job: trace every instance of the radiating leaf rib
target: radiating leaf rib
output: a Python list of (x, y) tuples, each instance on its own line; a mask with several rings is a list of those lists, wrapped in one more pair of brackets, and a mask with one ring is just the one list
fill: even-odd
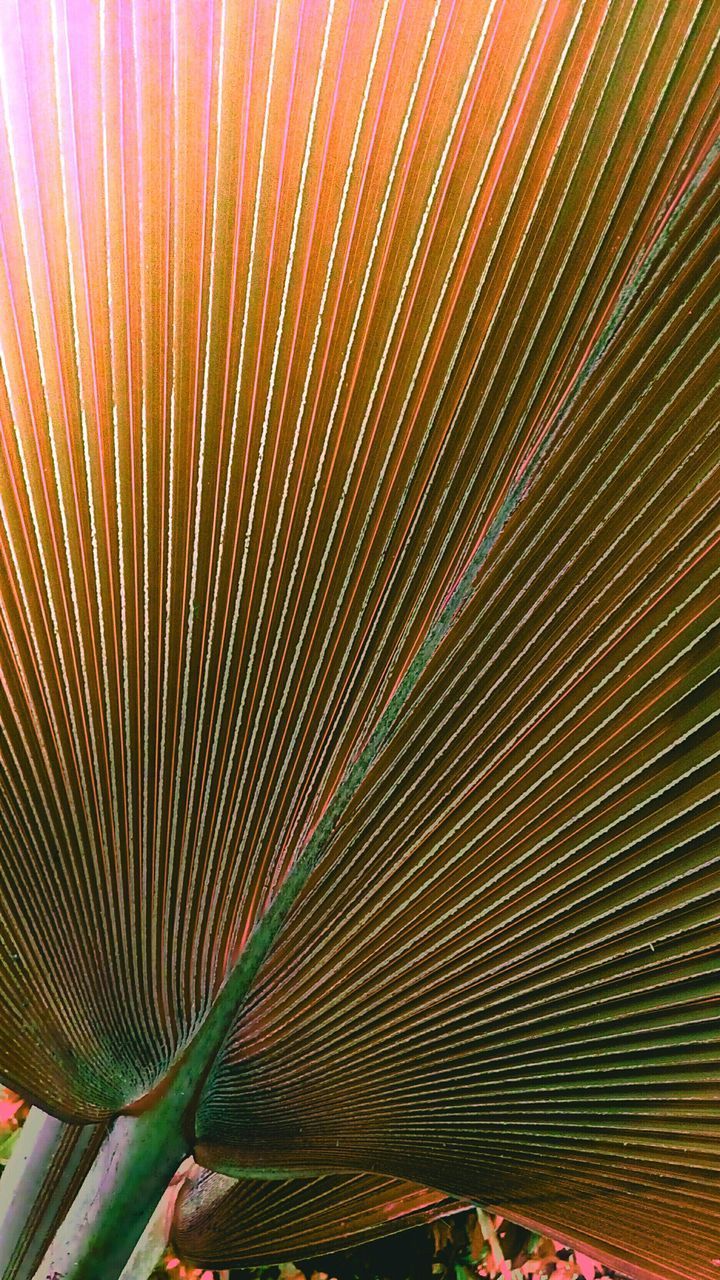
[[(291, 1161), (299, 1133), (319, 1167), (374, 1169), (475, 1195), (546, 1224), (559, 1223), (537, 1173), (542, 1150), (567, 1180), (568, 1227), (597, 1245), (612, 1191), (603, 1170), (613, 1159), (627, 1209), (606, 1249), (650, 1274), (656, 1255), (633, 1218), (661, 1163), (686, 1183), (699, 1227), (716, 1170), (698, 1127), (714, 1129), (716, 814), (718, 574), (717, 29), (710, 0), (681, 6), (654, 0), (567, 4), (562, 0), (345, 0), (272, 2), (31, 0), (0, 7), (0, 874), (6, 911), (0, 943), (0, 1072), (59, 1116), (97, 1121), (157, 1087), (199, 1030), (254, 929), (299, 865), (320, 859), (215, 1073), (198, 1125), (208, 1160)], [(691, 1044), (706, 1075), (687, 1080)], [(487, 1149), (499, 1153), (492, 1200)], [(605, 1188), (580, 1208), (588, 1178)]]
[(172, 1240), (182, 1256), (203, 1265), (224, 1267), (299, 1258), (321, 1251), (332, 1251), (426, 1222), (467, 1206), (433, 1190), (391, 1178), (360, 1174), (349, 1176), (262, 1182), (257, 1180), (233, 1179), (202, 1170), (191, 1183), (186, 1183), (177, 1202)]
[[(512, 515), (463, 614), (425, 671), (399, 725), (342, 819), (327, 855), (300, 899), (206, 1090), (199, 1126), (199, 1157), (214, 1168), (306, 1166), (312, 1148), (320, 1169), (367, 1168), (424, 1178), (552, 1231), (559, 1225), (551, 1205), (560, 1197), (568, 1236), (637, 1275), (686, 1275), (672, 1212), (689, 1216), (696, 1274), (711, 1275), (717, 1196), (717, 1034), (717, 763), (720, 724), (717, 481), (717, 188), (700, 183), (652, 264), (662, 287), (644, 282), (570, 410), (525, 501)], [(648, 1236), (634, 1216), (643, 1198), (663, 1212)], [(689, 1046), (706, 1040), (708, 1054), (694, 1067)]]

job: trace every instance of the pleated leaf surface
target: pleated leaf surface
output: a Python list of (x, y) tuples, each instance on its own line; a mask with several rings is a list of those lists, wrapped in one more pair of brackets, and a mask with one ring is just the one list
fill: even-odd
[(184, 1257), (205, 1266), (246, 1266), (273, 1260), (292, 1260), (319, 1252), (360, 1244), (468, 1207), (439, 1192), (396, 1179), (370, 1175), (285, 1180), (232, 1179), (203, 1169), (196, 1178), (183, 1186), (176, 1207), (172, 1241)]
[[(0, 880), (5, 907), (0, 945), (1, 1074), (21, 1091), (68, 1120), (100, 1121), (154, 1088), (198, 1029), (234, 960), (339, 795), (343, 810), (208, 1083), (198, 1121), (199, 1156), (209, 1167), (391, 1176), (487, 1203), (580, 1241), (646, 1276), (708, 1276), (717, 1250), (717, 956), (718, 316), (718, 30), (712, 3), (653, 0), (283, 0), (237, 5), (216, 0), (25, 0), (0, 6)], [(464, 606), (438, 647), (422, 648), (461, 583)], [(677, 1224), (692, 1219), (693, 1263), (682, 1260)]]

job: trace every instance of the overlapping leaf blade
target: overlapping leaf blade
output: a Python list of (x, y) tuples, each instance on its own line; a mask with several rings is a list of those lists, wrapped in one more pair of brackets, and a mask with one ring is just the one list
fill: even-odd
[(209, 1083), (199, 1121), (202, 1158), (218, 1167), (357, 1169), (426, 1182), (568, 1232), (651, 1275), (669, 1253), (675, 1212), (692, 1213), (702, 1266), (709, 1266), (716, 1194), (715, 827), (717, 556), (717, 32), (711, 3), (422, 0), (136, 3), (30, 0), (0, 9), (0, 848), (5, 917), (0, 949), (3, 1076), (60, 1116), (97, 1121), (153, 1089), (200, 1025), (227, 972), (371, 735), (478, 547), (485, 548), (471, 600), (420, 679), (395, 731), (348, 807)]
[(290, 1260), (367, 1241), (454, 1212), (466, 1206), (438, 1192), (393, 1178), (360, 1174), (347, 1176), (282, 1181), (235, 1180), (202, 1170), (194, 1181), (183, 1188), (176, 1207), (174, 1241), (183, 1256), (207, 1266), (249, 1265), (274, 1260)]
[[(313, 1150), (320, 1169), (367, 1168), (422, 1179), (562, 1234), (639, 1275), (712, 1275), (718, 1198), (717, 861), (717, 755), (720, 727), (718, 556), (717, 187), (699, 185), (668, 232), (661, 256), (639, 288), (554, 440), (538, 481), (507, 523), (465, 612), (421, 679), (395, 738), (374, 765), (296, 911), (206, 1090), (199, 1126), (199, 1157), (212, 1167), (306, 1166)], [(692, 1258), (687, 1264), (678, 1222), (691, 1219)]]

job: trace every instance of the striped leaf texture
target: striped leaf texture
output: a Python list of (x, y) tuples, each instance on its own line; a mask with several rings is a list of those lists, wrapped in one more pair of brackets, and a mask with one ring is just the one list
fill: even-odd
[(10, 0), (0, 11), (0, 1076), (65, 1121), (105, 1121), (159, 1086), (198, 1031), (253, 931), (299, 866), (311, 870), (207, 1081), (196, 1122), (197, 1156), (209, 1169), (407, 1179), (488, 1205), (576, 1241), (639, 1277), (710, 1277), (718, 1253), (718, 807), (720, 564), (718, 337), (719, 78), (717, 9), (708, 0)]
[(300, 1258), (315, 1253), (356, 1245), (468, 1207), (436, 1191), (388, 1177), (365, 1175), (272, 1181), (230, 1178), (201, 1169), (196, 1177), (183, 1185), (176, 1206), (173, 1241), (184, 1257), (206, 1266), (246, 1266), (272, 1260)]
[(717, 752), (720, 742), (718, 559), (717, 316), (693, 302), (696, 287), (711, 297), (713, 268), (692, 267), (686, 235), (708, 245), (701, 183), (679, 215), (655, 269), (641, 286), (549, 450), (542, 471), (493, 547), (466, 608), (420, 678), (396, 732), (362, 783), (263, 973), (207, 1086), (199, 1121), (199, 1160), (232, 1173), (256, 1163), (306, 1168), (314, 1151), (319, 1167), (380, 1170), (425, 1181), (572, 1240), (634, 1276), (708, 1277), (716, 1273), (718, 1218), (718, 861)]

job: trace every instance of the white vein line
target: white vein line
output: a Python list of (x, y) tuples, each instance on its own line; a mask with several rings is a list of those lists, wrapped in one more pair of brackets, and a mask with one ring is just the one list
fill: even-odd
[[(334, 0), (330, 0), (327, 15), (306, 140), (294, 213), (280, 309), (258, 454), (240, 576), (240, 585), (244, 579), (267, 435), (291, 277), (294, 264), (297, 239), (321, 89), (323, 81), (332, 20), (334, 15)], [(264, 611), (289, 481), (288, 473), (280, 512), (277, 518), (270, 561), (265, 577), (261, 606), (257, 620), (237, 718), (242, 715), (253, 665), (256, 646)], [(199, 760), (198, 753), (195, 758), (191, 782), (191, 802), (195, 790)], [(198, 870), (195, 862), (190, 890), (191, 896), (195, 896)], [(238, 608), (241, 596), (239, 587), (235, 603)], [(205, 689), (203, 685), (203, 711)]]
[[(47, 417), (47, 433), (54, 450), (54, 432), (50, 410), (44, 357), (42, 349), (37, 304), (33, 287), (27, 232), (22, 214), (14, 139), (10, 126), (9, 111), (6, 88), (10, 78), (2, 74), (0, 78), (0, 89), (8, 148), (28, 292), (34, 337), (44, 404)], [(53, 629), (55, 645), (64, 683), (65, 703), (75, 741), (80, 742), (62, 640), (34, 498), (24, 448), (19, 430), (20, 414), (13, 413), (13, 427), (23, 478)], [(91, 806), (82, 759), (78, 754), (78, 778), (81, 788), (88, 824), (88, 833), (92, 832)], [(100, 807), (98, 817), (104, 831), (104, 817)], [(81, 662), (84, 670), (84, 652), (81, 647)], [(62, 513), (62, 492), (58, 496)], [(5, 373), (6, 386), (10, 387)], [(5, 251), (3, 237), (3, 256)], [(30, 396), (27, 404), (31, 406)]]
[[(544, 4), (538, 13), (529, 36), (502, 114), (487, 152), (482, 169), (469, 203), (461, 229), (430, 320), (427, 327), (420, 354), (417, 360), (381, 469), (378, 480), (359, 535), (345, 580), (342, 587), (327, 631), (325, 643), (316, 667), (316, 678), (322, 669), (325, 652), (342, 606), (369, 526), (382, 483), (388, 468), (434, 329), (462, 248), (473, 213), (475, 209), (506, 120), (508, 115), (536, 33), (545, 9)], [(326, 699), (326, 707), (333, 708), (337, 687), (352, 656), (354, 643), (364, 617), (367, 606), (381, 571), (384, 556), (410, 489), (411, 478), (405, 488), (393, 524), (360, 608), (357, 612), (356, 621), (331, 689)], [(463, 341), (472, 313), (472, 309), (466, 320), (461, 337), (457, 344), (446, 373), (440, 393), (436, 401), (435, 412), (431, 417), (417, 452), (417, 464), (436, 419), (436, 413), (463, 346)], [(485, 35), (484, 29), (453, 120), (441, 161), (443, 165), (463, 107)], [(323, 732), (328, 715), (327, 711), (318, 723), (312, 743), (306, 754), (307, 764), (300, 777), (296, 790), (301, 790), (306, 775), (316, 757), (316, 745)], [(402, 301), (414, 263), (413, 258), (408, 269), (399, 305)], [(332, 759), (337, 758), (345, 738), (342, 733)], [(323, 765), (322, 760), (318, 760), (313, 773), (316, 778)], [(261, 839), (272, 815), (268, 811), (261, 834)], [(307, 698), (297, 722), (302, 723), (307, 705)], [(429, 213), (430, 203), (434, 194), (435, 183), (425, 212), (424, 219)], [(294, 739), (286, 754), (290, 760), (293, 755)], [(359, 663), (361, 655), (355, 654), (355, 662)], [(540, 119), (536, 125), (535, 137), (540, 126)], [(476, 292), (476, 300), (482, 285), (482, 281)], [(492, 13), (492, 8), (488, 14), (487, 25)], [(560, 72), (559, 66), (556, 72), (556, 79)], [(580, 11), (574, 24), (579, 21)], [(441, 177), (438, 169), (437, 180)]]
[[(225, 32), (226, 14), (224, 0), (221, 6), (218, 88), (210, 242), (210, 262), (208, 312), (205, 338), (200, 425), (194, 518), (194, 529), (190, 588), (186, 619), (186, 641), (180, 724), (177, 742), (176, 768), (173, 789), (173, 809), (168, 851), (170, 865), (175, 864), (178, 812), (181, 793), (181, 779), (186, 729), (194, 628), (195, 602), (197, 582), (207, 427), (208, 393), (215, 293), (215, 262), (217, 243), (217, 222), (219, 195), (219, 179), (225, 80)], [(206, 161), (203, 189), (202, 241), (200, 259), (200, 281), (204, 276), (206, 246), (206, 194), (208, 161)], [(173, 959), (176, 957), (179, 942), (184, 955), (187, 932), (183, 930), (181, 939), (174, 930), (172, 946)], [(185, 837), (178, 855), (182, 865), (188, 850)], [(214, 21), (210, 32), (214, 35)], [(193, 416), (197, 408), (193, 404)]]
[[(340, 399), (378, 246), (411, 116), (436, 24), (440, 0), (436, 1), (393, 156), (366, 266), (349, 338), (345, 350), (321, 453), (309, 501), (296, 557), (298, 562), (309, 524)], [(280, 724), (284, 707), (292, 685), (295, 668), (299, 659), (312, 612), (313, 605), (330, 551), (362, 441), (358, 435), (331, 532), (316, 580), (312, 600), (305, 616), (302, 629), (275, 722), (276, 727)], [(218, 817), (222, 816), (229, 786), (232, 780), (231, 765), (240, 728), (239, 721), (235, 727), (230, 761), (226, 770), (221, 793)], [(283, 626), (285, 610), (279, 626)], [(219, 820), (215, 832), (221, 830)], [(272, 741), (268, 747), (268, 754), (272, 749)]]
[[(284, 502), (294, 463), (314, 365), (340, 233), (370, 91), (387, 14), (389, 0), (384, 0), (379, 20), (360, 107), (344, 181), (323, 288), (302, 394), (283, 497)], [(291, 593), (298, 567), (306, 530), (301, 537), (299, 549), (293, 567), (288, 595)], [(213, 775), (216, 755), (219, 744), (219, 737), (216, 729), (209, 767), (209, 776)], [(201, 816), (198, 843), (202, 843), (207, 813), (208, 801), (206, 797)], [(282, 624), (277, 628), (271, 661), (273, 665), (282, 632)], [(217, 721), (219, 726), (225, 695), (225, 683)], [(206, 888), (203, 892), (203, 911), (205, 907)]]

